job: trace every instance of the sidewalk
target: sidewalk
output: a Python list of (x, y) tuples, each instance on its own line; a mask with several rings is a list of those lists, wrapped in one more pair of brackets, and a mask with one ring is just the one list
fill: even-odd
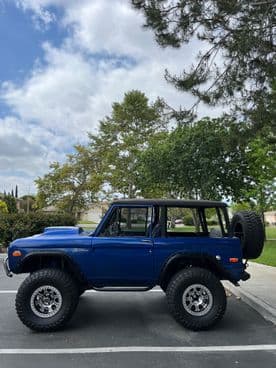
[(248, 281), (245, 282), (241, 281), (239, 287), (235, 287), (234, 285), (229, 282), (224, 282), (225, 287), (233, 294), (239, 297), (253, 308), (258, 312), (266, 319), (276, 324), (276, 267), (267, 266), (253, 262), (249, 262), (249, 266), (247, 270), (250, 273), (251, 277)]

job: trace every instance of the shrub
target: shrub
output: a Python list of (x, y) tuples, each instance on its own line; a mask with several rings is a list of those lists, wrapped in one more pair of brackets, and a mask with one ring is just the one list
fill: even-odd
[(4, 214), (8, 213), (8, 208), (6, 203), (0, 199), (0, 214)]
[(16, 200), (12, 195), (5, 195), (3, 198), (3, 200), (6, 204), (8, 209), (8, 213), (17, 213)]
[(188, 226), (194, 226), (194, 220), (192, 216), (188, 215), (187, 214), (184, 218), (184, 224)]
[(207, 225), (212, 226), (218, 225), (219, 224), (218, 221), (217, 221), (213, 219), (209, 219), (209, 221), (207, 218)]
[(74, 217), (70, 215), (62, 213), (58, 213), (48, 214), (41, 212), (35, 212), (30, 214), (22, 213), (4, 214), (0, 214), (0, 246), (1, 244), (6, 248), (10, 242), (18, 238), (23, 237), (31, 236), (43, 232), (44, 227), (53, 226), (70, 226), (75, 225), (76, 221)]

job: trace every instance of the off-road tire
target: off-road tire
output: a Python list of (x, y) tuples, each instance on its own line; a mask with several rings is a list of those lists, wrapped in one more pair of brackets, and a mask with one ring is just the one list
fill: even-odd
[[(26, 278), (19, 288), (16, 297), (16, 309), (18, 316), (24, 325), (35, 331), (46, 332), (55, 331), (64, 327), (72, 316), (77, 306), (79, 298), (78, 287), (73, 278), (65, 272), (57, 269), (43, 269), (33, 273)], [(56, 288), (60, 293), (62, 297), (62, 304), (60, 310), (54, 316), (46, 318), (41, 318), (34, 313), (31, 307), (31, 296), (36, 289), (44, 285), (50, 285)]]
[[(220, 321), (225, 313), (226, 307), (226, 296), (224, 288), (218, 278), (211, 272), (202, 268), (191, 267), (183, 270), (173, 276), (168, 285), (166, 292), (169, 310), (177, 322), (178, 322), (188, 329), (195, 331), (208, 329)], [(182, 300), (183, 295), (186, 289), (193, 284), (200, 284), (206, 287), (212, 295), (213, 301), (211, 309), (204, 316), (194, 316), (185, 310)]]
[(86, 289), (82, 287), (79, 287), (78, 290), (78, 295), (81, 296), (85, 293)]
[(253, 259), (258, 258), (261, 254), (263, 249), (264, 243), (264, 229), (262, 221), (260, 216), (256, 213), (252, 211), (241, 211), (234, 214), (231, 222), (230, 231), (232, 236), (236, 236), (240, 238), (242, 248), (243, 258), (248, 259)]

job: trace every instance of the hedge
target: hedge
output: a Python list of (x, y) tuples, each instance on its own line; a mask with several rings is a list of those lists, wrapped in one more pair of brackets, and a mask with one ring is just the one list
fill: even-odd
[(212, 220), (207, 220), (207, 225), (212, 226), (218, 225), (219, 224), (217, 220), (214, 220), (210, 219)]
[(70, 215), (62, 213), (57, 213), (49, 214), (41, 212), (35, 212), (30, 214), (22, 213), (4, 214), (0, 214), (0, 246), (7, 247), (11, 241), (21, 237), (25, 237), (34, 235), (43, 232), (44, 227), (53, 226), (71, 226), (75, 225), (76, 221), (74, 217)]
[(184, 216), (184, 224), (187, 226), (194, 226), (194, 220), (192, 216), (188, 215)]

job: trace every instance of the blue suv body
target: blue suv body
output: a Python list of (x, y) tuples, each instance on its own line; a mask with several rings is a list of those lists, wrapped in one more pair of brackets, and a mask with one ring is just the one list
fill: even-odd
[[(247, 264), (244, 260), (242, 239), (231, 232), (226, 204), (215, 201), (153, 200), (118, 200), (113, 203), (94, 232), (88, 233), (77, 227), (47, 227), (42, 234), (16, 240), (11, 243), (8, 249), (8, 258), (5, 263), (6, 274), (30, 273), (29, 279), (25, 280), (18, 292), (17, 301), (17, 312), (21, 320), (30, 328), (41, 331), (54, 330), (61, 327), (69, 317), (61, 317), (62, 303), (71, 304), (70, 317), (76, 307), (78, 296), (88, 289), (123, 291), (144, 291), (158, 285), (167, 293), (170, 309), (175, 318), (185, 326), (194, 330), (208, 328), (221, 318), (226, 306), (225, 292), (219, 280), (228, 280), (237, 285), (240, 280), (247, 280), (250, 276), (245, 270)], [(67, 295), (66, 287), (59, 282), (62, 277), (72, 284), (73, 295)], [(53, 289), (49, 286), (53, 280)], [(21, 305), (27, 302), (27, 307)]]

